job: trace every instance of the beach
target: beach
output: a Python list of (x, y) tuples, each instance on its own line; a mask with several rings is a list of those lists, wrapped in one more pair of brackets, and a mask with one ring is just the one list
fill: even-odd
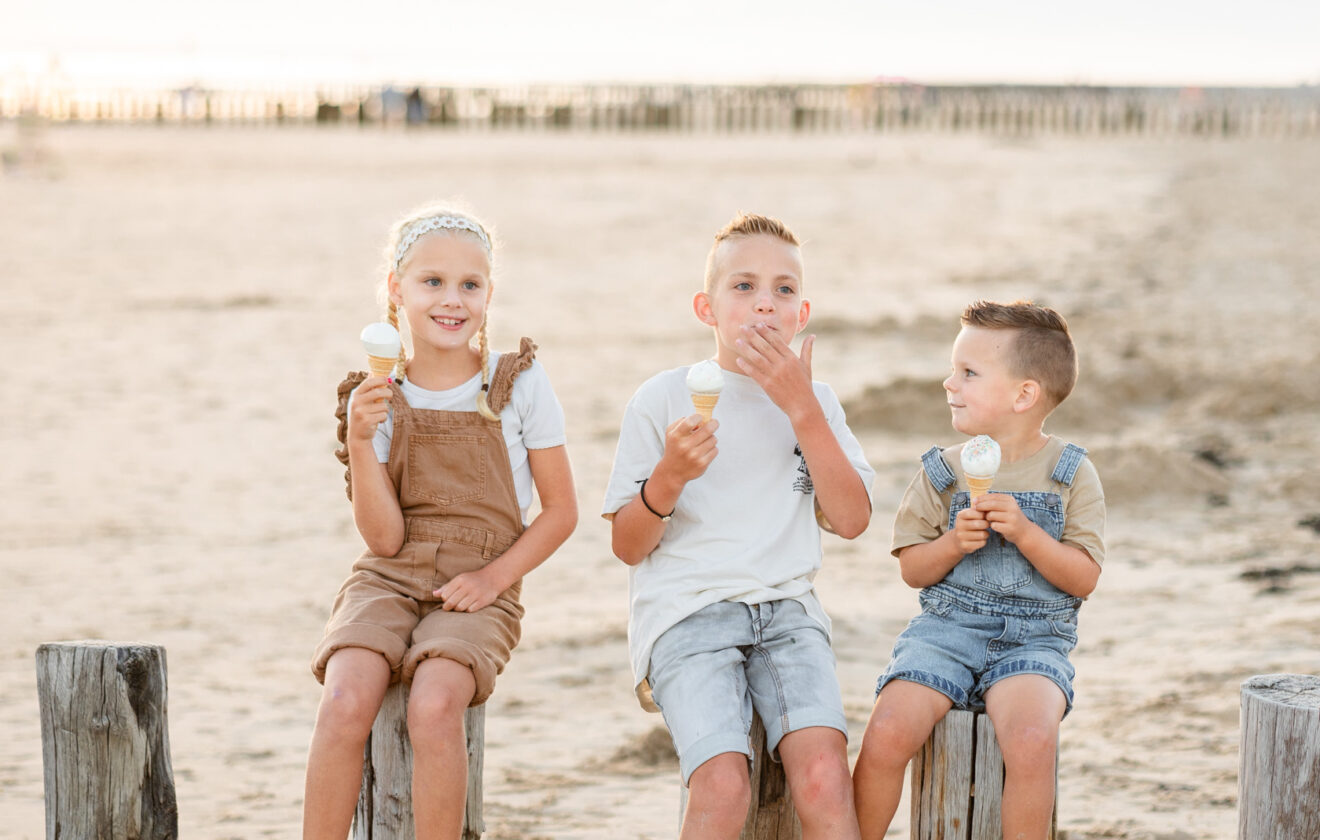
[[(297, 836), (306, 752), (320, 691), (308, 666), (337, 588), (361, 549), (335, 451), (335, 384), (363, 365), (357, 331), (379, 316), (378, 271), (389, 223), (429, 199), (461, 197), (498, 236), (491, 346), (509, 350), (530, 335), (564, 408), (582, 519), (570, 541), (524, 581), (524, 636), (487, 707), (484, 812), (489, 840), (676, 837), (680, 780), (659, 719), (635, 702), (627, 653), (627, 575), (599, 513), (624, 404), (650, 374), (712, 356), (713, 336), (691, 313), (712, 234), (740, 209), (782, 217), (803, 239), (816, 377), (833, 385), (876, 473), (872, 525), (853, 542), (826, 535), (817, 589), (830, 616), (854, 758), (891, 644), (918, 607), (888, 550), (894, 511), (926, 448), (957, 443), (941, 387), (962, 308), (973, 300), (1031, 298), (1067, 316), (1082, 356), (1078, 387), (1045, 429), (1088, 448), (1107, 491), (1107, 555), (1098, 588), (1081, 610), (1075, 708), (1061, 726), (1058, 827), (1065, 840), (1220, 840), (1236, 837), (1240, 683), (1256, 673), (1320, 674), (1320, 473), (1304, 463), (1320, 453), (1320, 309), (1309, 303), (1320, 286), (1320, 146), (1306, 140), (837, 134), (734, 135), (463, 133), (346, 128), (48, 127), (29, 141), (40, 149), (0, 173), (0, 349), (11, 361), (0, 431), (6, 461), (0, 544), (0, 838), (44, 837), (41, 738), (33, 654), (42, 642), (89, 639), (160, 644), (167, 650), (169, 735), (182, 836), (203, 840)], [(906, 801), (889, 836), (908, 837)], [(12, 125), (0, 124), (0, 148), (19, 143)]]

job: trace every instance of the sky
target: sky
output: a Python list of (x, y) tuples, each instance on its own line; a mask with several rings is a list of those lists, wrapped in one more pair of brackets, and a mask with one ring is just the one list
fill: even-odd
[(1261, 0), (1255, 3), (1178, 0), (1111, 0), (1107, 3), (1030, 0), (1000, 4), (974, 0), (703, 0), (550, 2), (546, 0), (253, 0), (95, 0), (0, 0), (0, 85), (63, 84), (86, 88), (203, 86), (237, 88), (277, 85), (384, 84), (493, 84), (632, 81), (714, 83), (904, 79), (925, 83), (1023, 83), (1288, 86), (1320, 82), (1320, 2)]

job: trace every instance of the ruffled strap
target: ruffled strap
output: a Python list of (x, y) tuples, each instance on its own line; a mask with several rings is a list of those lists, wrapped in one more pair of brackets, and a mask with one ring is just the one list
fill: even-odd
[(496, 370), (492, 376), (487, 397), (491, 409), (497, 414), (510, 403), (514, 381), (519, 374), (531, 367), (537, 346), (529, 337), (521, 337), (518, 354), (508, 353), (501, 354)]
[[(335, 415), (338, 420), (337, 437), (340, 446), (335, 452), (336, 457), (347, 468), (349, 464), (349, 455), (347, 447), (348, 406), (352, 391), (368, 377), (368, 373), (361, 371), (355, 371), (347, 374), (345, 379), (338, 385), (337, 390), (338, 399)], [(345, 475), (347, 496), (351, 501), (351, 471), (346, 468)]]

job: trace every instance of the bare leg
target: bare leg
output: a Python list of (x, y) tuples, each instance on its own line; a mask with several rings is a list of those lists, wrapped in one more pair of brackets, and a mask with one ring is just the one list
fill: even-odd
[(1066, 707), (1066, 700), (1061, 690), (1048, 678), (1031, 673), (1004, 679), (992, 686), (986, 694), (987, 711), (993, 723), (1005, 764), (1002, 816), (1004, 837), (1008, 840), (1043, 840), (1047, 837), (1054, 800), (1055, 772), (1059, 725)]
[(847, 757), (846, 736), (838, 730), (827, 727), (809, 727), (786, 734), (779, 743), (778, 750), (783, 762), (791, 795), (801, 823), (803, 840), (816, 840), (820, 838), (838, 838), (842, 840), (857, 840), (859, 834)]
[(689, 778), (689, 796), (679, 840), (737, 840), (746, 821), (750, 800), (750, 783), (747, 756), (741, 753), (722, 753), (700, 765)]
[(935, 725), (953, 705), (946, 695), (920, 684), (897, 679), (886, 684), (876, 702), (866, 729), (853, 775), (854, 793), (861, 837), (867, 840), (880, 840), (886, 833), (900, 802), (905, 772), (909, 762), (929, 737)]
[(461, 836), (467, 788), (467, 758), (464, 714), (476, 691), (476, 683), (470, 668), (451, 659), (429, 658), (418, 666), (410, 689), (408, 707), (408, 727), (413, 749), (413, 804), (417, 840), (457, 839)]
[(366, 649), (349, 647), (335, 652), (327, 663), (323, 692), (309, 750), (304, 799), (303, 836), (307, 840), (344, 840), (350, 829), (361, 785), (364, 747), (390, 680), (390, 666), (380, 654)]

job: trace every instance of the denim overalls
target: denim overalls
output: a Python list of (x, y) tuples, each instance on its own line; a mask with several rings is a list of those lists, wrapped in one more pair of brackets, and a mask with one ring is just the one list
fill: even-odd
[[(878, 681), (877, 691), (894, 678), (920, 683), (950, 696), (956, 708), (982, 710), (985, 691), (999, 679), (1029, 672), (1047, 677), (1059, 686), (1071, 709), (1073, 669), (1067, 657), (1077, 641), (1076, 621), (1081, 599), (1063, 592), (1043, 578), (1013, 544), (991, 530), (986, 546), (964, 557), (941, 581), (921, 590), (922, 611), (899, 636), (888, 668)], [(1011, 493), (1026, 516), (1058, 541), (1064, 532), (1065, 516), (1061, 494), (1047, 490)], [(924, 472), (936, 490), (944, 495), (957, 481), (938, 447), (933, 447), (922, 456)], [(1050, 477), (1058, 485), (1071, 486), (1087, 450), (1067, 443)], [(969, 493), (962, 490), (952, 491), (946, 528), (952, 530), (958, 513), (970, 505)]]

